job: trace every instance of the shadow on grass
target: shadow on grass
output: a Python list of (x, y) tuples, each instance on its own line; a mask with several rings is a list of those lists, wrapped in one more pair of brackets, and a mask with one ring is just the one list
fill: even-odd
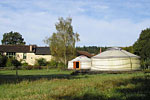
[[(115, 84), (114, 91), (110, 91), (114, 93), (112, 94), (118, 94), (113, 96), (113, 95), (109, 97), (105, 94), (101, 93), (102, 94), (96, 93), (83, 93), (83, 95), (77, 96), (73, 96), (76, 94), (72, 94), (63, 96), (58, 95), (53, 97), (54, 99), (59, 100), (150, 100), (150, 75), (144, 75), (146, 76), (133, 77), (135, 78), (125, 80), (120, 83), (120, 82)], [(131, 85), (132, 83), (132, 86), (131, 87), (127, 85)]]
[[(135, 77), (130, 80), (128, 80), (125, 82), (123, 82), (127, 84), (122, 84), (122, 85), (126, 86), (125, 88), (122, 88), (116, 89), (116, 93), (120, 93), (121, 94), (121, 98), (119, 99), (123, 100), (121, 99), (126, 100), (150, 100), (150, 75), (146, 75), (142, 77)], [(127, 87), (127, 86), (128, 84), (133, 84), (131, 85), (135, 87)], [(115, 97), (113, 98), (117, 98), (119, 97)], [(121, 85), (121, 83), (119, 83), (120, 85)]]
[(76, 79), (85, 78), (83, 77), (76, 77), (69, 74), (56, 74), (42, 75), (19, 75), (19, 77), (16, 77), (16, 75), (4, 75), (0, 74), (0, 85), (3, 84), (15, 84), (25, 80), (30, 81), (34, 81), (42, 79), (50, 80), (55, 79)]
[(105, 96), (103, 95), (97, 94), (87, 93), (83, 94), (85, 95), (79, 96), (75, 96), (71, 95), (73, 96), (68, 95), (60, 97), (54, 96), (53, 99), (58, 100), (107, 100)]

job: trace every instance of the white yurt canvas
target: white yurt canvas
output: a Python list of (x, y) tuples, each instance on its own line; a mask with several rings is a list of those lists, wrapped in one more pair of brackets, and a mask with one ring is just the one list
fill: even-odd
[(77, 57), (74, 59), (68, 62), (68, 69), (90, 69), (91, 67), (91, 59), (85, 56), (80, 56), (78, 57)]
[(140, 61), (139, 59), (140, 57), (126, 51), (121, 49), (122, 48), (112, 48), (108, 49), (108, 50), (101, 53), (97, 55), (92, 57), (92, 65), (91, 70), (94, 71), (124, 71), (135, 70), (139, 70), (140, 68)]

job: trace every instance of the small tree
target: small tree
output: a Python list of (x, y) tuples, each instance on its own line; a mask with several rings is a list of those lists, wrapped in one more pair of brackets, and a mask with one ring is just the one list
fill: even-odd
[(16, 71), (16, 75), (18, 78), (18, 67), (22, 65), (21, 64), (18, 60), (14, 59), (12, 61), (12, 65), (15, 66)]
[(75, 44), (78, 40), (79, 42), (79, 35), (78, 33), (74, 33), (73, 30), (73, 28), (71, 24), (72, 22), (72, 18), (69, 18), (69, 17), (65, 20), (61, 17), (60, 19), (59, 17), (59, 22), (55, 24), (57, 32), (56, 33), (52, 33), (54, 34), (49, 38), (46, 40), (46, 44), (47, 42), (50, 46), (51, 53), (55, 58), (58, 62), (62, 62), (66, 65), (68, 60), (72, 59), (73, 56), (75, 56)]
[(3, 45), (4, 45), (13, 44), (11, 45), (18, 44), (25, 44), (24, 39), (24, 37), (23, 39), (21, 34), (17, 32), (12, 32), (12, 31), (8, 33), (4, 33), (3, 35), (3, 39), (1, 41)]

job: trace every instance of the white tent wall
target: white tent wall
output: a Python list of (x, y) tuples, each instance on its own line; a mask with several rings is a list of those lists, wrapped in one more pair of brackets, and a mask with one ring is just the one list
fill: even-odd
[(140, 68), (140, 62), (139, 58), (141, 58), (124, 50), (122, 50), (119, 48), (112, 48), (104, 52), (101, 52), (103, 53), (97, 55), (93, 57), (92, 58), (92, 65), (91, 70), (94, 71), (124, 71), (139, 70)]
[(139, 70), (140, 68), (140, 61), (136, 58), (111, 58), (111, 59), (109, 58), (107, 59), (92, 59), (92, 65), (91, 70), (95, 71), (94, 70), (109, 71), (122, 71), (135, 70)]
[(68, 63), (68, 69), (73, 69), (73, 63), (74, 62), (70, 61)]
[(80, 62), (81, 66), (80, 64), (80, 69), (91, 69), (91, 61), (89, 62), (90, 61), (86, 62)]
[(141, 60), (137, 58), (133, 58), (131, 59), (132, 65), (132, 70), (140, 70), (141, 68), (140, 61)]
[(74, 69), (74, 67), (73, 63), (77, 61), (81, 62), (80, 63), (80, 69), (91, 69), (91, 59), (85, 56), (81, 56), (77, 57), (74, 59), (70, 61), (68, 61), (68, 69)]

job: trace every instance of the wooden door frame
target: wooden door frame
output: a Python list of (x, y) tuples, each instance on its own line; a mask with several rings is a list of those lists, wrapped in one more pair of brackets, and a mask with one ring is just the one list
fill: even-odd
[[(80, 61), (74, 61), (73, 64), (73, 69), (80, 69), (81, 68), (80, 63)], [(79, 62), (79, 68), (76, 68), (76, 63)]]

